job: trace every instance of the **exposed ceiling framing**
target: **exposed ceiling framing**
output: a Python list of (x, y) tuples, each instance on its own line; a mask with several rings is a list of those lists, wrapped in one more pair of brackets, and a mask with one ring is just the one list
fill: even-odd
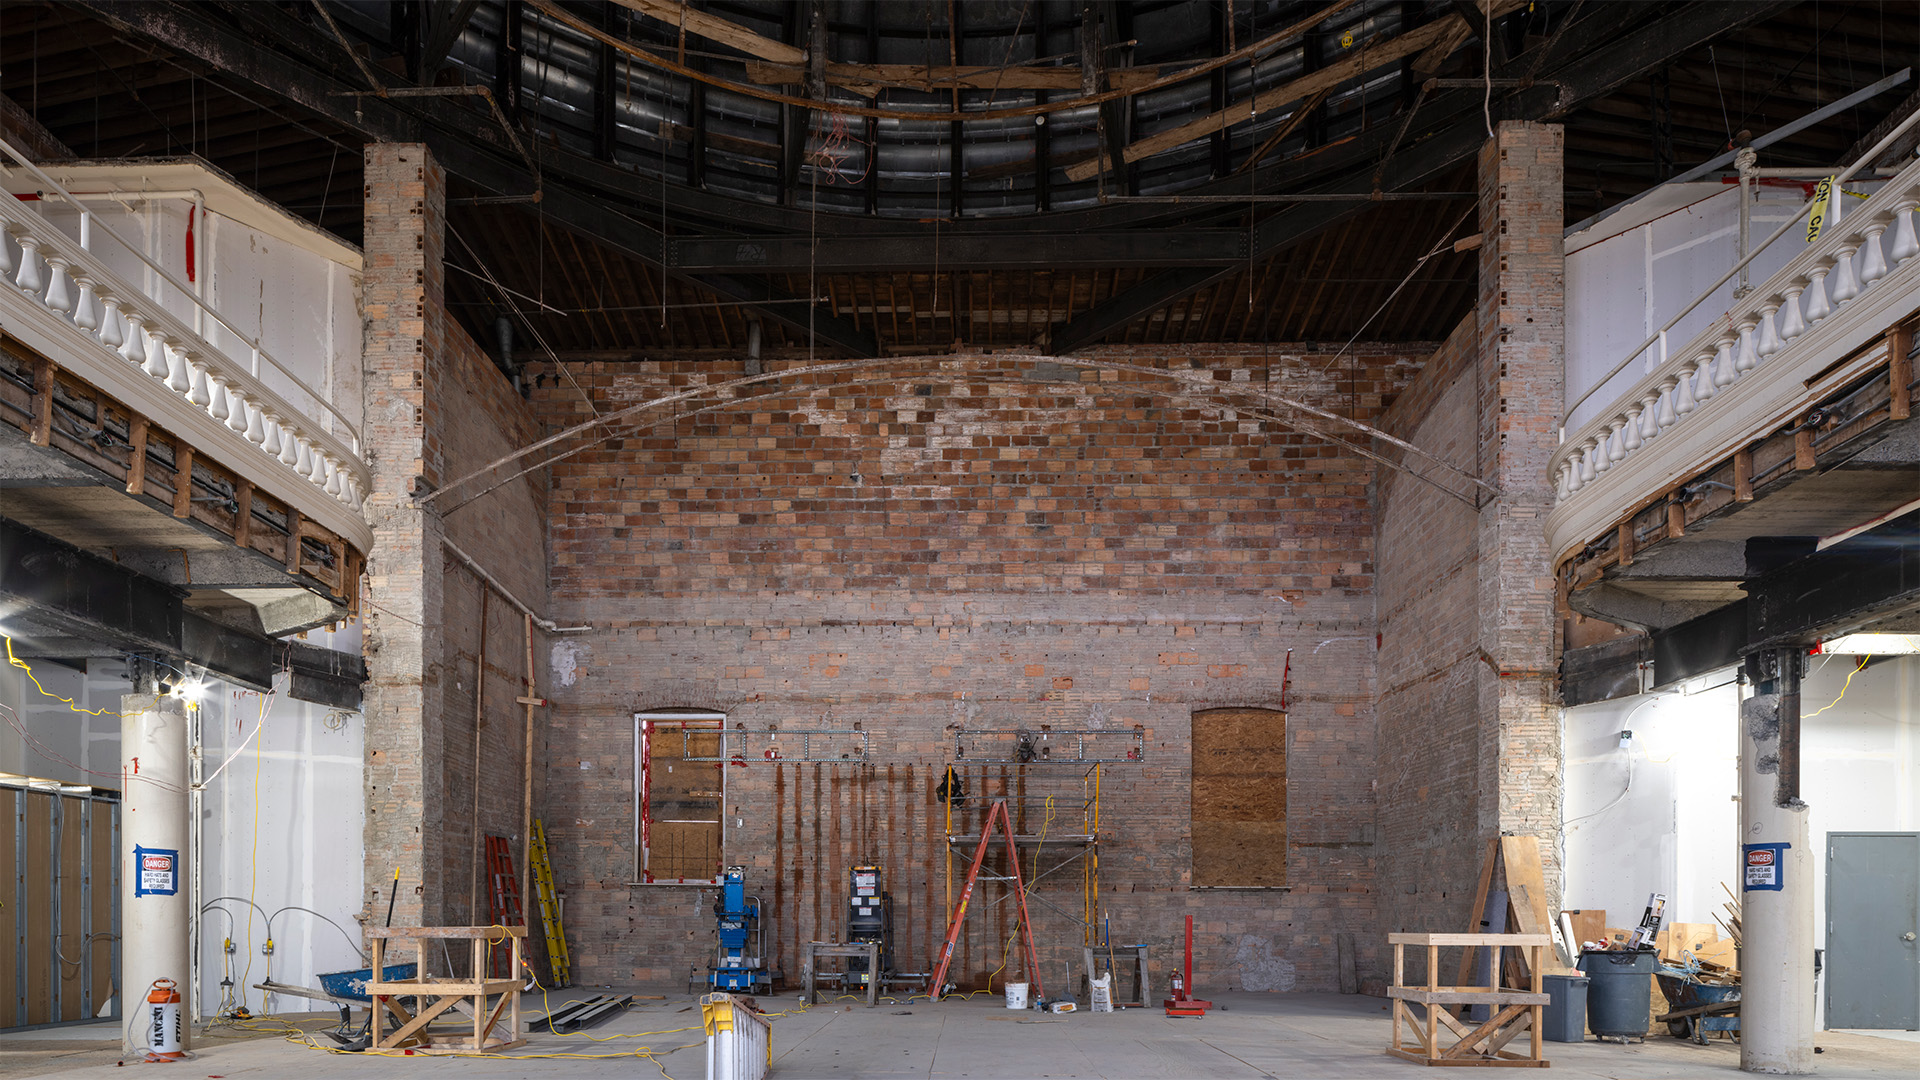
[[(1920, 21), (1872, 2), (1494, 2), (1489, 32), (1474, 3), (1372, 0), (895, 1), (483, 0), (316, 4), (115, 0), (17, 1), (0, 10), (0, 91), (82, 157), (199, 155), (298, 214), (357, 240), (362, 145), (375, 139), (427, 142), (451, 173), (448, 303), (478, 341), (493, 348), (495, 320), (507, 316), (521, 345), (579, 355), (664, 350), (740, 353), (757, 318), (769, 345), (859, 356), (969, 346), (1070, 351), (1096, 344), (1343, 340), (1362, 328), (1381, 341), (1441, 338), (1473, 300), (1476, 257), (1445, 251), (1402, 280), (1465, 211), (1486, 117), (1554, 120), (1567, 126), (1568, 216), (1575, 221), (1722, 151), (1738, 130), (1761, 135), (1909, 65), (1920, 46)], [(1828, 165), (1905, 100), (1911, 87), (1881, 95), (1766, 150), (1765, 165)]]

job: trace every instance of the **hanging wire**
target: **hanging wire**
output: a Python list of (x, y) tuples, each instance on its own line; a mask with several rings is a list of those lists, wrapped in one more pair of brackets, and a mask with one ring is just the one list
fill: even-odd
[(1494, 133), (1490, 107), (1492, 91), (1491, 58), (1491, 47), (1493, 16), (1492, 8), (1493, 0), (1481, 0), (1483, 8), (1483, 30), (1481, 34), (1483, 41), (1483, 76), (1485, 83), (1485, 91), (1483, 99), (1483, 116), (1485, 121), (1487, 137), (1494, 138)]

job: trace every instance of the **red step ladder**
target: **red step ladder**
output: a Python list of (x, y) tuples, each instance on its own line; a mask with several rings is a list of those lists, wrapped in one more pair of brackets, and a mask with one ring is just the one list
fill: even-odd
[(995, 800), (982, 823), (980, 839), (947, 932), (938, 963), (929, 984), (929, 998), (934, 1001), (940, 1000), (967, 908), (993, 837), (994, 825), (998, 823), (1004, 835), (1010, 874), (1003, 878), (991, 877), (987, 879), (1009, 881), (1017, 904), (1020, 936), (1023, 940), (1023, 956), (1033, 1002), (1043, 1000), (1044, 996), (1020, 868), (1020, 859), (1005, 800)]
[[(490, 835), (485, 837), (490, 917), (492, 924), (504, 927), (524, 925), (524, 917), (509, 842), (505, 837)], [(490, 977), (507, 979), (518, 974), (511, 971), (510, 950), (503, 941), (498, 949), (491, 942), (488, 947)]]

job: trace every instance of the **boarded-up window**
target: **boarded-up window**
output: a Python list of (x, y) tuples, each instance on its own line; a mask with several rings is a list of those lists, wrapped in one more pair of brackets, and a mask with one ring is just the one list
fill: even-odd
[(1266, 709), (1237, 708), (1200, 711), (1192, 716), (1191, 791), (1192, 879), (1195, 886), (1269, 887), (1286, 885), (1286, 713)]
[(720, 742), (724, 715), (715, 713), (636, 713), (636, 778), (638, 834), (637, 882), (718, 882), (724, 865), (723, 840), (724, 773)]

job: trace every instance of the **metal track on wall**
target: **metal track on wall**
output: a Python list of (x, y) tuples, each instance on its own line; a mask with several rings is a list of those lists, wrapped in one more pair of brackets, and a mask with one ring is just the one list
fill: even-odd
[(1129, 729), (1059, 729), (1041, 725), (1035, 728), (999, 729), (960, 729), (954, 734), (954, 761), (972, 763), (1057, 764), (1136, 763), (1145, 760), (1144, 726), (1136, 725)]
[(715, 755), (694, 754), (689, 738), (694, 733), (707, 740), (715, 734), (712, 730), (693, 732), (683, 731), (683, 760), (706, 762), (744, 762), (754, 760), (794, 762), (867, 762), (869, 755), (869, 734), (857, 728), (849, 729), (768, 729), (756, 731), (737, 729), (720, 731)]
[[(9, 775), (0, 779), (0, 811), (12, 815), (16, 833), (0, 868), (13, 882), (0, 907), (0, 919), (11, 931), (12, 947), (0, 951), (11, 954), (12, 981), (0, 989), (0, 1029), (17, 1030), (96, 1020), (120, 970), (119, 793), (84, 785)], [(124, 1016), (118, 995), (113, 997), (112, 1018)]]

